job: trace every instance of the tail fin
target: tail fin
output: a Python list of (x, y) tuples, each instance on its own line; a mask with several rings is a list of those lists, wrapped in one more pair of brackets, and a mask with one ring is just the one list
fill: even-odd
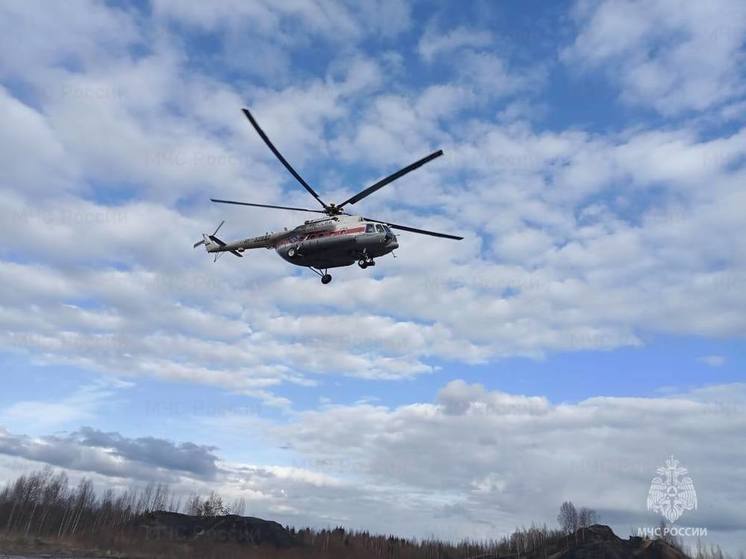
[(195, 243), (192, 247), (196, 248), (201, 245), (204, 245), (208, 253), (215, 253), (215, 261), (225, 252), (230, 252), (239, 257), (243, 257), (237, 250), (229, 249), (225, 249), (226, 243), (217, 237), (216, 234), (225, 222), (224, 219), (211, 235), (203, 233), (202, 236), (202, 240)]

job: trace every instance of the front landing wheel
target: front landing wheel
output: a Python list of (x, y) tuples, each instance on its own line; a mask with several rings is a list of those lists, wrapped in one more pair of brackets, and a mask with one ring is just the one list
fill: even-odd
[(365, 269), (368, 267), (368, 263), (366, 260), (362, 259), (358, 261), (358, 264), (361, 269)]
[(321, 281), (324, 285), (328, 284), (332, 281), (332, 277), (329, 273), (325, 274), (321, 277)]

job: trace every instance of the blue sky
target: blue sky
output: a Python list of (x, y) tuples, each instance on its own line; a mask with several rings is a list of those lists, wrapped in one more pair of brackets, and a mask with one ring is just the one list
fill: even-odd
[[(724, 473), (743, 482), (744, 368), (746, 245), (743, 241), (746, 84), (743, 68), (746, 10), (740, 2), (581, 0), (570, 2), (441, 2), (302, 0), (291, 2), (80, 2), (68, 4), (6, 3), (0, 9), (0, 30), (6, 55), (0, 63), (2, 229), (0, 310), (3, 389), (0, 395), (0, 472), (4, 478), (47, 464), (92, 477), (100, 487), (165, 479), (178, 491), (215, 491), (249, 500), (253, 514), (299, 525), (337, 524), (411, 536), (492, 537), (533, 521), (552, 523), (563, 499), (594, 507), (619, 533), (657, 520), (644, 503), (654, 469), (673, 453), (688, 466), (700, 490), (700, 508), (685, 517), (733, 550), (744, 549), (743, 512), (728, 503), (743, 501), (743, 486), (723, 481)], [(224, 237), (241, 238), (298, 224), (304, 215), (211, 205), (209, 197), (306, 206), (312, 201), (271, 155), (239, 112), (248, 106), (284, 154), (327, 201), (338, 201), (438, 148), (446, 155), (359, 203), (361, 214), (465, 236), (459, 243), (402, 233), (397, 259), (383, 258), (374, 269), (339, 269), (329, 287), (266, 250), (213, 262), (190, 245), (225, 218)], [(176, 471), (169, 452), (186, 462)]]

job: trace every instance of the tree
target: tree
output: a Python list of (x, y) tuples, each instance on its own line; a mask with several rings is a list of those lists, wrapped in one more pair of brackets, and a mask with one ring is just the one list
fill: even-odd
[(563, 531), (568, 534), (573, 533), (578, 529), (579, 523), (579, 518), (577, 510), (574, 504), (570, 501), (566, 501), (562, 503), (557, 519)]
[(595, 510), (585, 507), (581, 507), (578, 513), (578, 523), (580, 528), (586, 528), (594, 524), (598, 521), (598, 515)]
[(192, 494), (189, 498), (186, 505), (186, 514), (193, 516), (200, 516), (202, 511), (202, 500), (200, 496), (196, 494)]
[(246, 513), (246, 501), (244, 497), (242, 497), (235, 499), (229, 509), (229, 512), (232, 514), (242, 516)]
[(228, 511), (223, 502), (222, 498), (216, 492), (212, 492), (207, 499), (202, 502), (202, 506), (200, 516), (218, 516), (227, 514)]

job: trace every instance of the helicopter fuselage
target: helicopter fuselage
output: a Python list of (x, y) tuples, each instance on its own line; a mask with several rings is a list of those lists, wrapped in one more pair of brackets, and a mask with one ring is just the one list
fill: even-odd
[(341, 215), (315, 220), (309, 220), (293, 229), (274, 233), (221, 245), (208, 244), (208, 252), (218, 252), (235, 251), (242, 254), (245, 250), (260, 248), (274, 249), (283, 259), (294, 265), (322, 269), (348, 266), (360, 261), (371, 263), (373, 259), (390, 253), (399, 247), (397, 238), (386, 224), (368, 221), (358, 216)]
[(310, 221), (292, 231), (293, 234), (278, 240), (274, 247), (277, 252), (284, 260), (295, 265), (323, 269), (348, 266), (362, 260), (370, 260), (387, 254), (398, 248), (398, 240), (388, 227), (382, 224), (369, 222), (355, 216), (337, 216), (320, 220)]

